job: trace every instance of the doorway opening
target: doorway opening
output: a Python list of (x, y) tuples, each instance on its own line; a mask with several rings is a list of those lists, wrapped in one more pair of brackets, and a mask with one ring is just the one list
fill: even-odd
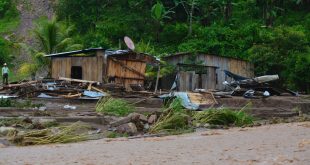
[(83, 75), (82, 77), (82, 67), (80, 66), (72, 66), (71, 69), (71, 78), (76, 79), (82, 79)]

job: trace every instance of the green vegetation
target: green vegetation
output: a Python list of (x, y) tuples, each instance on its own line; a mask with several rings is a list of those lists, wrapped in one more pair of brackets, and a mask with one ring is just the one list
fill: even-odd
[(0, 101), (0, 107), (11, 107), (12, 105), (12, 103), (10, 99), (5, 99), (1, 98)]
[(24, 108), (32, 108), (44, 106), (43, 104), (35, 104), (31, 102), (33, 101), (29, 100), (26, 100), (20, 101), (8, 99), (0, 98), (0, 107), (9, 107)]
[(227, 126), (235, 126), (240, 127), (253, 125), (254, 118), (246, 113), (245, 110), (248, 105), (238, 111), (234, 111), (229, 109), (208, 109), (204, 111), (200, 112), (191, 112), (184, 109), (181, 103), (181, 99), (176, 97), (163, 112), (162, 114), (154, 125), (152, 125), (149, 131), (151, 133), (158, 133), (165, 132), (175, 134), (193, 131), (193, 124), (199, 123), (200, 124), (205, 124)]
[(233, 126), (237, 126), (240, 127), (249, 125), (253, 124), (253, 118), (245, 113), (245, 112), (241, 110), (239, 111), (235, 111), (228, 109), (223, 109), (219, 110), (215, 109), (210, 109), (200, 112), (196, 113), (193, 117), (193, 118), (196, 123), (205, 124), (207, 123), (213, 125)]
[(86, 47), (93, 47), (100, 46), (108, 48), (127, 48), (120, 42), (125, 35), (132, 37), (140, 47), (136, 50), (150, 52), (154, 55), (161, 56), (176, 52), (202, 52), (224, 56), (233, 57), (249, 60), (255, 64), (255, 69), (256, 75), (273, 74), (279, 74), (281, 78), (280, 84), (291, 89), (310, 92), (310, 77), (308, 72), (310, 65), (310, 49), (309, 45), (310, 23), (310, 2), (306, 0), (275, 1), (271, 0), (262, 1), (258, 0), (178, 0), (156, 1), (142, 1), (132, 0), (128, 1), (122, 0), (115, 3), (110, 1), (60, 0), (58, 5), (57, 12), (60, 20), (65, 20), (76, 26), (83, 43)]
[(109, 133), (105, 136), (108, 138), (113, 138), (124, 137), (128, 137), (129, 135), (125, 133), (123, 134), (115, 132), (107, 132)]
[(49, 67), (50, 63), (49, 59), (44, 57), (44, 55), (49, 54), (79, 49), (83, 47), (81, 44), (77, 44), (72, 37), (71, 39), (72, 31), (74, 30), (74, 26), (71, 25), (69, 26), (64, 23), (57, 21), (55, 17), (52, 20), (42, 19), (38, 21), (34, 30), (33, 33), (38, 45), (37, 47), (29, 47), (21, 43), (21, 47), (25, 48), (32, 56), (35, 63), (23, 63), (19, 70), (20, 75), (25, 75), (29, 74), (31, 75), (35, 75), (36, 71), (40, 69), (47, 69), (50, 71)]
[(0, 34), (5, 34), (11, 32), (13, 32), (17, 26), (19, 22), (18, 13), (16, 8), (16, 4), (14, 0), (0, 0)]
[[(290, 89), (306, 92), (310, 92), (310, 76), (308, 71), (310, 67), (310, 0), (181, 0), (150, 1), (132, 0), (121, 0), (114, 2), (107, 0), (60, 0), (55, 4), (56, 18), (50, 21), (40, 21), (34, 32), (38, 45), (31, 45), (33, 60), (39, 66), (47, 66), (48, 62), (41, 58), (43, 54), (52, 53), (80, 48), (76, 44), (85, 47), (97, 47), (121, 49), (127, 49), (122, 40), (124, 36), (130, 36), (136, 43), (137, 51), (149, 53), (156, 56), (162, 56), (178, 52), (191, 52), (195, 54), (201, 52), (223, 56), (241, 58), (255, 63), (255, 72), (257, 76), (268, 74), (279, 74), (281, 79), (279, 84)], [(15, 47), (3, 38), (12, 32), (18, 24), (16, 1), (10, 0), (0, 0), (0, 34), (4, 34), (0, 39), (0, 62), (11, 60), (10, 55)], [(37, 69), (36, 65), (31, 65), (27, 63), (22, 65), (21, 73), (33, 74)], [(157, 68), (150, 68), (150, 76), (154, 76), (152, 70)], [(200, 61), (192, 61), (197, 63)]]
[(14, 59), (13, 53), (15, 48), (14, 44), (10, 39), (16, 35), (12, 34), (19, 24), (19, 20), (18, 13), (16, 8), (16, 4), (14, 0), (0, 0), (0, 61), (1, 67), (4, 62), (8, 63)]
[(152, 125), (149, 131), (151, 133), (169, 132), (171, 133), (180, 132), (184, 132), (184, 130), (186, 130), (190, 129), (190, 116), (186, 110), (183, 107), (181, 103), (181, 99), (180, 98), (176, 98), (171, 102), (169, 107), (168, 108), (164, 110), (162, 114), (154, 125)]
[(0, 127), (2, 126), (6, 126), (6, 127), (14, 125), (23, 125), (27, 124), (27, 126), (30, 122), (27, 121), (23, 119), (19, 118), (12, 118), (8, 119), (0, 119)]
[(43, 129), (57, 126), (60, 124), (55, 121), (49, 121), (41, 123), (39, 122), (33, 122), (31, 119), (27, 118), (3, 118), (5, 119), (0, 119), (0, 128), (1, 126), (10, 127), (15, 127), (23, 129)]
[(100, 100), (99, 100), (96, 106), (96, 112), (109, 115), (120, 116), (126, 116), (132, 112), (133, 112), (134, 108), (135, 107), (131, 105), (127, 102), (125, 100), (108, 97), (104, 97)]

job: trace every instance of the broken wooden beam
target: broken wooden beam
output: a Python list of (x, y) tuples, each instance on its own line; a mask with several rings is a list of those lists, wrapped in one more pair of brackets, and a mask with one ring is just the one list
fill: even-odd
[(12, 88), (13, 87), (19, 87), (33, 84), (37, 83), (39, 81), (30, 81), (26, 82), (17, 84), (10, 84), (4, 87)]
[(97, 83), (95, 84), (101, 83), (96, 81), (83, 80), (79, 79), (75, 79), (63, 77), (59, 77), (58, 79), (60, 80), (73, 82), (88, 83), (92, 84)]

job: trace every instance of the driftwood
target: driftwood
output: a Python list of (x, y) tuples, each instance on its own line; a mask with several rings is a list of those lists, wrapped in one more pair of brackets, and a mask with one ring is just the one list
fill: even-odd
[(61, 97), (68, 98), (80, 97), (83, 95), (80, 93), (71, 95), (73, 94), (69, 93), (68, 95), (60, 95)]
[(91, 89), (93, 89), (99, 92), (104, 93), (105, 93), (105, 92), (95, 87), (91, 86)]
[(17, 84), (10, 84), (5, 87), (11, 88), (14, 87), (20, 87), (33, 84), (38, 83), (38, 81), (28, 81), (30, 82), (26, 82)]
[(99, 83), (101, 82), (93, 81), (86, 80), (76, 79), (61, 77), (57, 78), (60, 80), (67, 81), (76, 82), (85, 83), (89, 83), (93, 84), (95, 83)]

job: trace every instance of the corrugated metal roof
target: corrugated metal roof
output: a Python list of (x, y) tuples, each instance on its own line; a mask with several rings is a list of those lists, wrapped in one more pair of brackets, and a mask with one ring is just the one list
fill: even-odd
[(128, 50), (106, 50), (105, 53), (106, 56), (114, 55), (118, 55), (125, 54), (133, 52), (134, 51)]
[(157, 62), (161, 61), (155, 57), (145, 53), (138, 53), (131, 50), (108, 50), (101, 48), (88, 48), (90, 49), (79, 50), (67, 52), (63, 52), (59, 53), (45, 55), (45, 57), (79, 57), (91, 57), (95, 56), (95, 54), (91, 55), (79, 56), (70, 56), (73, 55), (85, 53), (94, 52), (98, 50), (100, 50), (105, 51), (105, 56), (107, 57), (111, 56), (112, 57), (117, 57), (121, 55), (124, 55), (129, 53), (133, 53), (142, 55), (147, 56), (153, 60), (151, 61)]
[(74, 51), (64, 52), (52, 54), (45, 55), (45, 57), (67, 57), (74, 54), (84, 53), (93, 52), (99, 50), (106, 50), (102, 48), (90, 48), (88, 49), (78, 50)]

